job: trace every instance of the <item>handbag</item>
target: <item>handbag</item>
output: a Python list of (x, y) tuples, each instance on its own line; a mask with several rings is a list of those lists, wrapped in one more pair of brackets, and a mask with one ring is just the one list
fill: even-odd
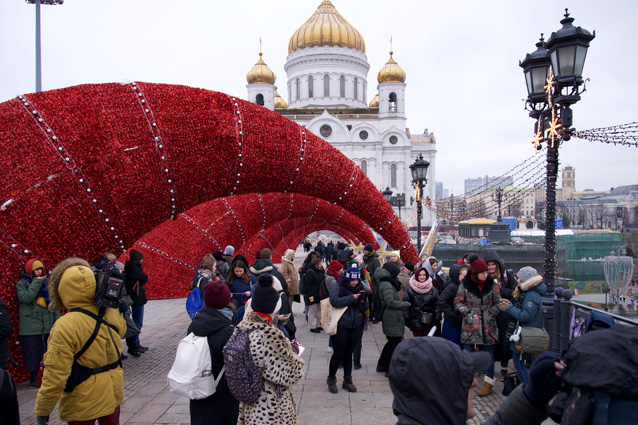
[(519, 327), (520, 331), (519, 340), (514, 342), (517, 350), (523, 353), (537, 354), (546, 351), (549, 346), (549, 336), (545, 329), (533, 327)]
[(520, 384), (520, 380), (517, 372), (513, 372), (506, 375), (503, 379), (503, 385), (502, 396), (509, 396), (514, 389)]
[(427, 325), (431, 325), (432, 324), (433, 314), (430, 312), (421, 311), (419, 320), (421, 324)]
[(346, 311), (347, 307), (339, 308), (334, 307), (330, 304), (330, 300), (331, 299), (327, 298), (321, 301), (322, 321), (322, 327), (326, 332), (330, 336), (337, 334), (337, 329), (338, 323), (341, 317)]

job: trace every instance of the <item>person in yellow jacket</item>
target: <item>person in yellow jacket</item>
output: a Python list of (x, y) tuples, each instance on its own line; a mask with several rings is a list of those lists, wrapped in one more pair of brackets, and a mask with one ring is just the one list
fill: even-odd
[[(120, 361), (122, 342), (126, 329), (125, 320), (118, 309), (106, 308), (102, 319), (109, 325), (101, 322), (95, 339), (77, 359), (77, 363), (74, 368), (74, 356), (80, 352), (96, 328), (96, 319), (89, 315), (73, 309), (82, 309), (99, 318), (102, 311), (94, 302), (93, 296), (96, 292), (96, 280), (88, 262), (79, 258), (69, 258), (59, 263), (53, 270), (49, 287), (51, 302), (48, 308), (53, 311), (68, 310), (61, 318), (57, 320), (51, 330), (47, 349), (43, 361), (45, 367), (41, 387), (37, 395), (35, 410), (38, 425), (47, 423), (49, 415), (59, 401), (58, 413), (59, 419), (72, 425), (76, 422), (101, 419), (100, 424), (119, 424), (120, 405), (123, 399), (123, 373)], [(81, 377), (69, 380), (73, 368), (77, 372), (89, 372), (88, 376), (74, 373), (73, 377)]]

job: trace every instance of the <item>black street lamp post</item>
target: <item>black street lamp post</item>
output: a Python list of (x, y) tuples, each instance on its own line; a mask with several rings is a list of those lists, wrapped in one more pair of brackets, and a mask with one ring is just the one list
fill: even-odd
[(40, 5), (62, 5), (65, 0), (26, 0), (26, 3), (35, 4), (36, 24), (35, 34), (36, 38), (35, 42), (36, 44), (36, 92), (42, 92), (41, 64), (41, 36), (40, 13)]
[(546, 44), (542, 37), (536, 45), (537, 50), (527, 55), (519, 64), (524, 70), (528, 94), (527, 105), (530, 111), (529, 116), (536, 120), (534, 145), (538, 150), (542, 149), (542, 143), (547, 141), (547, 169), (546, 224), (544, 272), (545, 282), (548, 288), (548, 295), (553, 295), (556, 281), (556, 240), (555, 231), (556, 209), (556, 184), (558, 172), (558, 149), (562, 140), (568, 141), (576, 130), (572, 128), (573, 116), (570, 106), (579, 101), (584, 88), (582, 73), (589, 42), (596, 36), (583, 28), (572, 26), (573, 20), (567, 10), (561, 22), (563, 27), (551, 35)]
[(398, 194), (393, 196), (393, 192), (388, 186), (382, 193), (385, 199), (390, 205), (394, 207), (398, 207), (399, 213), (399, 219), (401, 219), (401, 209), (405, 204), (405, 194)]
[(417, 250), (420, 257), (421, 254), (421, 231), (422, 209), (422, 200), (423, 190), (427, 182), (427, 171), (430, 164), (428, 161), (424, 160), (422, 154), (419, 154), (414, 163), (410, 165), (410, 168), (412, 176), (412, 182), (416, 189), (417, 211)]

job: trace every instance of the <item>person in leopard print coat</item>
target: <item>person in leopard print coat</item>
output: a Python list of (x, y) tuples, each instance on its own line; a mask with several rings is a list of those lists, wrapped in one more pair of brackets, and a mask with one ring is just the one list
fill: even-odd
[(266, 425), (270, 424), (287, 425), (297, 425), (297, 407), (291, 387), (303, 377), (305, 368), (305, 361), (294, 352), (288, 339), (272, 322), (276, 312), (280, 309), (281, 300), (279, 294), (272, 286), (273, 277), (269, 275), (260, 276), (253, 292), (252, 305), (253, 310), (238, 324), (238, 328), (248, 330), (255, 329), (250, 334), (250, 346), (252, 358), (261, 371), (264, 378), (264, 385), (259, 399), (251, 404), (240, 402), (238, 425)]

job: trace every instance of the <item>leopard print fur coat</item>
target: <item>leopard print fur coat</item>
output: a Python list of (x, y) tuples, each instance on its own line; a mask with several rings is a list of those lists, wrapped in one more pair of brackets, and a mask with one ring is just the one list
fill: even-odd
[(305, 364), (304, 360), (295, 353), (290, 346), (290, 342), (280, 330), (265, 318), (254, 313), (250, 313), (237, 326), (241, 329), (257, 329), (249, 335), (252, 358), (261, 370), (264, 378), (264, 385), (262, 389), (260, 398), (253, 404), (240, 403), (238, 425), (297, 425), (297, 409), (292, 390), (292, 386), (304, 376)]

